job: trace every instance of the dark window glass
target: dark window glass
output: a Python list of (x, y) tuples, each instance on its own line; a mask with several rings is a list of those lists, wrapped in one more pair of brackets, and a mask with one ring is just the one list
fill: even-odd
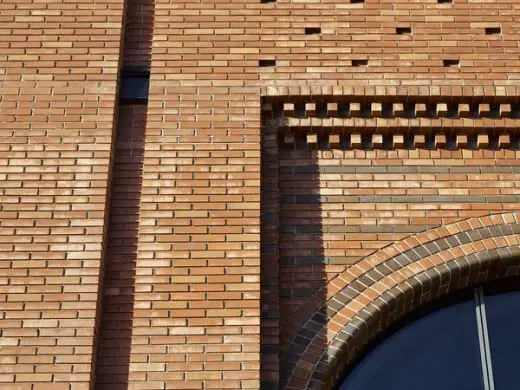
[(499, 390), (515, 390), (519, 389), (518, 376), (519, 362), (516, 356), (520, 350), (520, 291), (512, 291), (495, 295), (486, 295), (484, 299), (485, 303), (490, 345), (491, 357), (495, 388)]
[(474, 302), (471, 300), (446, 307), (405, 326), (382, 342), (357, 365), (340, 387), (340, 390), (456, 390), (465, 389), (478, 390), (483, 388), (476, 315)]
[(123, 101), (137, 101), (135, 102), (144, 101), (144, 102), (148, 99), (149, 79), (149, 74), (139, 73), (134, 74), (132, 73), (124, 73), (122, 77), (122, 81), (120, 95), (120, 99)]

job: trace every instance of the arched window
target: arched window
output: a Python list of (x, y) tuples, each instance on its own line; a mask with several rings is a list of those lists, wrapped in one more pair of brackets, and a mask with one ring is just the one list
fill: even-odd
[(518, 354), (520, 347), (520, 284), (518, 279), (477, 288), (459, 293), (424, 309), (407, 318), (405, 323), (401, 321), (372, 343), (357, 362), (338, 389), (342, 390), (442, 390), (511, 390), (519, 388), (518, 379)]

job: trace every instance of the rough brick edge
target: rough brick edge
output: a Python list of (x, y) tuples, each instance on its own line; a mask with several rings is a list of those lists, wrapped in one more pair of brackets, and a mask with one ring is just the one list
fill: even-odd
[(281, 360), (281, 367), (284, 374), (281, 388), (292, 389), (331, 389), (343, 373), (343, 369), (356, 353), (382, 329), (413, 309), (447, 293), (485, 281), (518, 274), (520, 267), (520, 213), (506, 213), (466, 220), (418, 234), (391, 245), (369, 256), (333, 279), (326, 288), (327, 292), (327, 304), (312, 299), (295, 318), (302, 326)]

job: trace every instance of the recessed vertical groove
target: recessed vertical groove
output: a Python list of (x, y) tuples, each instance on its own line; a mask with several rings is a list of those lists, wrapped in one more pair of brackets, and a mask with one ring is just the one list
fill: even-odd
[[(134, 301), (139, 217), (144, 155), (144, 138), (147, 114), (147, 105), (145, 101), (128, 104), (120, 104), (115, 142), (111, 178), (110, 197), (111, 201), (104, 266), (104, 277), (102, 294), (102, 304), (97, 341), (97, 349), (95, 390), (123, 390), (128, 388), (133, 309)], [(122, 69), (130, 67), (145, 69), (150, 69), (154, 13), (154, 0), (128, 0), (125, 23)]]

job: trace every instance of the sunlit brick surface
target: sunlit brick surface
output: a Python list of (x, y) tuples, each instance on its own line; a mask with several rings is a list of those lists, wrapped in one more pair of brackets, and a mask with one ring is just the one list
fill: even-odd
[(0, 219), (1, 248), (0, 358), (1, 362), (0, 389), (88, 389), (92, 378), (95, 338), (95, 324), (103, 249), (109, 169), (116, 94), (116, 84), (124, 1), (69, 2), (3, 1), (0, 5), (0, 48), (0, 143)]
[[(322, 372), (329, 346), (356, 315), (337, 317), (337, 294), (346, 280), (359, 288), (369, 259), (375, 262), (387, 248), (432, 233), (444, 225), (468, 219), (487, 224), (486, 214), (505, 215), (518, 209), (518, 153), (513, 146), (519, 106), (519, 1), (415, 1), (281, 0), (264, 3), (258, 0), (164, 0), (41, 2), (3, 0), (0, 5), (0, 256), (0, 387), (10, 389), (80, 389), (101, 388), (158, 389), (261, 388), (327, 388), (336, 374)], [(392, 102), (392, 115), (402, 117), (409, 102), (420, 118), (428, 117), (428, 102), (444, 120), (454, 102), (461, 118), (457, 151), (416, 145), (408, 151), (403, 138), (408, 127), (383, 120), (386, 102)], [(152, 70), (148, 105), (116, 107), (117, 70), (124, 67)], [(355, 127), (354, 149), (345, 147), (330, 118), (344, 114), (334, 99), (349, 101), (354, 120), (342, 119), (341, 138)], [(498, 237), (476, 240), (468, 255), (516, 246), (516, 237)], [(391, 150), (382, 150), (382, 137), (375, 151), (362, 149), (363, 134), (382, 128), (393, 134)], [(311, 339), (305, 335), (311, 317), (326, 324)], [(467, 147), (470, 135), (485, 132), (476, 151)], [(498, 132), (504, 137), (495, 151), (488, 145)], [(262, 104), (288, 103), (277, 114)], [(428, 118), (422, 127), (455, 123)], [(314, 101), (328, 102), (326, 118)], [(306, 118), (300, 118), (295, 105), (303, 103)], [(515, 217), (504, 217), (498, 225), (511, 224)], [(368, 101), (372, 117), (362, 119)], [(299, 150), (296, 139), (305, 139), (305, 148)], [(333, 150), (320, 146), (325, 136)], [(98, 346), (97, 372), (92, 368)], [(121, 29), (126, 6), (125, 33)], [(262, 117), (273, 120), (262, 126)], [(331, 347), (347, 348), (339, 342)]]

